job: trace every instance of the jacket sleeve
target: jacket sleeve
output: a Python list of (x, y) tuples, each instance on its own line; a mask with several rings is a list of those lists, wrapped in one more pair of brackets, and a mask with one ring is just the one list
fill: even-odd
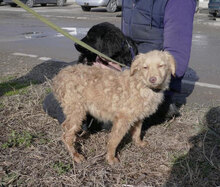
[(164, 42), (163, 46), (165, 50), (171, 53), (174, 57), (176, 61), (177, 65), (176, 74), (177, 78), (179, 78), (183, 77), (187, 69), (190, 57), (192, 40), (193, 22), (196, 5), (196, 0), (169, 0), (167, 3), (165, 11), (164, 22)]

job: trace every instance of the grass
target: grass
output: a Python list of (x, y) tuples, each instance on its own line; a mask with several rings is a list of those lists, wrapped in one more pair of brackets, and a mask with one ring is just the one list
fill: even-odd
[(22, 146), (26, 147), (30, 147), (35, 137), (35, 136), (30, 133), (25, 131), (20, 133), (17, 132), (13, 130), (10, 134), (9, 137), (9, 138), (3, 145), (2, 143), (2, 148), (4, 149), (14, 147), (18, 147)]
[(1, 76), (0, 78), (0, 82), (6, 82), (10, 81), (17, 78), (15, 77), (17, 76), (10, 75), (8, 76)]
[(52, 92), (52, 89), (51, 88), (47, 88), (46, 90), (46, 94), (48, 94)]
[(186, 157), (188, 152), (186, 151), (182, 153), (176, 153), (178, 152), (171, 153), (169, 157), (170, 157), (171, 166), (174, 166), (178, 164), (183, 162), (184, 160), (185, 162)]
[(65, 174), (71, 170), (72, 168), (71, 164), (70, 163), (66, 164), (60, 161), (58, 161), (53, 164), (53, 169), (60, 175)]
[(51, 141), (44, 137), (46, 135), (42, 134), (44, 133), (34, 134), (30, 132), (25, 131), (21, 132), (17, 132), (14, 130), (12, 130), (8, 137), (9, 137), (7, 141), (6, 142), (2, 144), (2, 148), (4, 149), (16, 147), (29, 147), (34, 144), (32, 143), (38, 143), (36, 144), (41, 145), (46, 144), (50, 142)]
[(18, 179), (19, 175), (18, 175), (15, 173), (12, 172), (5, 175), (5, 176), (1, 178), (0, 183), (1, 186), (9, 186), (7, 185), (11, 184)]
[(27, 87), (31, 85), (32, 84), (37, 84), (34, 82), (29, 82), (27, 81), (23, 82), (19, 82), (13, 81), (15, 82), (8, 81), (10, 82), (6, 82), (0, 83), (0, 95), (9, 96), (20, 94), (26, 94), (27, 92)]
[(3, 110), (4, 106), (4, 104), (0, 102), (0, 110)]
[[(83, 137), (79, 138), (79, 143), (82, 154), (86, 157), (86, 161), (81, 164), (74, 164), (61, 140), (61, 125), (42, 110), (42, 102), (46, 95), (51, 91), (48, 83), (39, 85), (34, 85), (24, 94), (17, 94), (12, 97), (6, 94), (11, 86), (4, 84), (0, 84), (5, 90), (4, 97), (0, 97), (0, 118), (1, 124), (0, 149), (1, 186), (106, 186), (113, 186), (113, 187), (130, 185), (137, 186), (211, 186), (219, 186), (220, 171), (219, 168), (220, 142), (218, 138), (206, 128), (207, 122), (217, 132), (219, 123), (216, 111), (209, 122), (199, 119), (204, 119), (213, 107), (205, 107), (190, 105), (183, 106), (181, 110), (182, 116), (174, 120), (167, 125), (167, 123), (150, 127), (145, 133), (144, 140), (148, 141), (149, 145), (144, 148), (138, 148), (131, 142), (125, 143), (118, 153), (120, 161), (118, 165), (110, 167), (105, 160), (106, 145), (108, 140), (108, 133), (102, 131), (91, 134), (87, 137)], [(17, 84), (12, 85), (16, 91), (28, 88), (29, 83), (18, 86)]]

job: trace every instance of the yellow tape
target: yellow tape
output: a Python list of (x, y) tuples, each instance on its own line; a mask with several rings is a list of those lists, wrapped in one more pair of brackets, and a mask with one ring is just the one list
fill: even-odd
[(55, 30), (68, 38), (92, 52), (110, 61), (120, 65), (121, 66), (125, 66), (125, 65), (118, 62), (110, 58), (104, 54), (100, 52), (83, 42), (62, 29), (61, 28), (50, 21), (48, 20), (44, 17), (40, 15), (32, 9), (31, 9), (19, 0), (13, 0), (14, 4), (15, 3), (24, 9), (28, 12), (35, 16), (35, 17), (46, 24), (51, 28)]

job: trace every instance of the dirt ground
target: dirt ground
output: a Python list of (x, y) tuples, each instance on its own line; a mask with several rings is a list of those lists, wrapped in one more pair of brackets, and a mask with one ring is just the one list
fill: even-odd
[[(120, 163), (114, 166), (110, 166), (105, 162), (106, 146), (108, 136), (108, 132), (104, 130), (87, 134), (79, 138), (79, 146), (82, 153), (86, 156), (86, 161), (81, 164), (77, 164), (73, 163), (61, 140), (61, 126), (56, 119), (54, 119), (45, 113), (42, 108), (42, 103), (46, 95), (51, 92), (50, 85), (50, 79), (63, 67), (70, 63), (48, 61), (44, 62), (27, 57), (23, 57), (2, 55), (0, 66), (1, 71), (0, 82), (0, 186), (122, 186), (126, 187), (135, 186), (203, 186), (205, 187), (220, 186), (220, 102), (212, 103), (209, 105), (203, 106), (195, 104), (187, 104), (181, 107), (181, 112), (182, 116), (165, 123), (153, 125), (145, 122), (143, 132), (144, 138), (149, 144), (144, 148), (138, 148), (129, 140), (129, 133), (118, 149), (118, 156)], [(19, 66), (15, 65), (14, 61), (19, 62)]]

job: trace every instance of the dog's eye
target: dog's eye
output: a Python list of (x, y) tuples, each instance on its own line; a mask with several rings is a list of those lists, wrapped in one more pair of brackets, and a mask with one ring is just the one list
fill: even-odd
[(161, 68), (165, 67), (165, 64), (161, 64), (157, 67)]
[(150, 67), (146, 66), (145, 65), (144, 69), (148, 69)]

